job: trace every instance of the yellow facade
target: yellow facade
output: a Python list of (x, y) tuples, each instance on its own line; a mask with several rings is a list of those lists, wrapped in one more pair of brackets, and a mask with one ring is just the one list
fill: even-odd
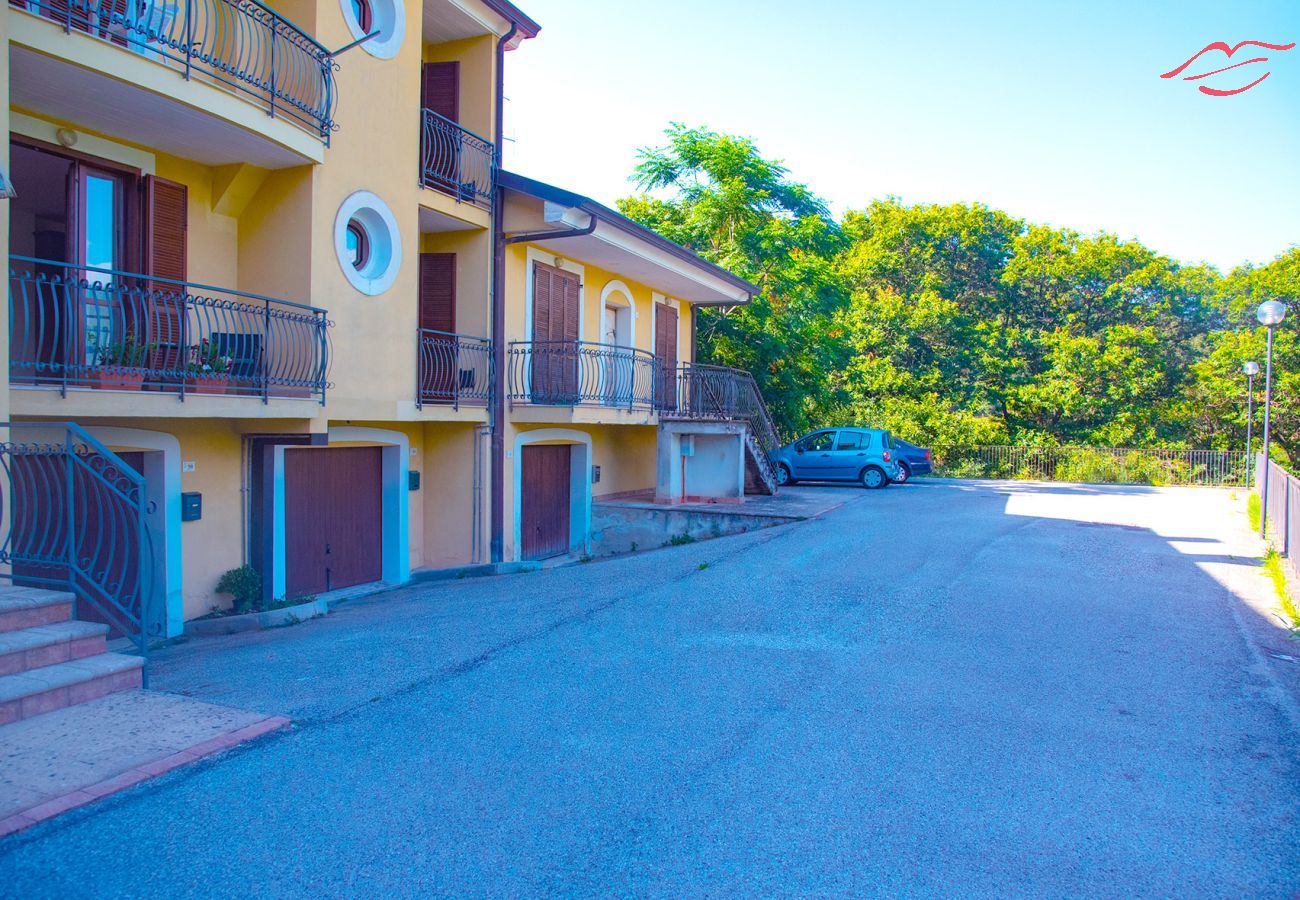
[[(500, 559), (519, 559), (518, 449), (533, 440), (579, 443), (600, 481), (581, 487), (590, 499), (654, 491), (658, 411), (642, 406), (517, 404), (504, 399), (494, 417), (485, 368), (473, 369), (463, 348), (436, 364), (421, 355), (422, 254), (454, 254), (455, 334), (494, 341), (498, 367), (510, 343), (529, 342), (530, 265), (537, 260), (582, 271), (580, 340), (603, 344), (610, 335), (653, 354), (656, 303), (678, 310), (678, 361), (692, 362), (693, 277), (720, 303), (717, 277), (611, 217), (590, 238), (506, 242), (506, 235), (547, 224), (552, 201), (502, 189), (498, 207), (475, 175), (466, 146), (498, 142), (501, 53), (537, 33), (537, 25), (504, 0), (369, 0), (381, 37), (340, 54), (332, 78), (291, 84), (276, 96), (196, 68), (189, 79), (178, 46), (93, 19), (66, 29), (40, 3), (30, 10), (0, 6), (6, 53), (0, 72), (10, 139), (93, 171), (105, 166), (142, 191), (151, 178), (185, 187), (183, 276), (194, 296), (236, 291), (326, 311), (329, 363), (324, 398), (279, 385), (267, 397), (193, 392), (191, 374), (144, 389), (117, 390), (27, 374), (22, 385), (0, 384), (6, 421), (75, 422), (112, 449), (145, 460), (147, 489), (156, 506), (158, 590), (166, 596), (166, 633), (177, 634), (183, 622), (230, 602), (214, 588), (223, 571), (258, 562), (270, 595), (295, 594), (294, 496), (289, 460), (304, 461), (301, 449), (381, 448), (356, 466), (377, 465), (380, 502), (338, 502), (340, 517), (366, 506), (382, 538), (382, 581), (403, 581), (414, 572), (492, 562), (492, 504), (504, 509)], [(100, 212), (80, 207), (54, 232), (18, 183), (19, 202), (0, 201), (0, 224), (12, 256), (43, 258), (38, 242), (63, 233), (67, 267), (84, 263), (73, 246)], [(358, 37), (351, 1), (287, 0), (273, 4), (311, 53), (344, 47)], [(421, 108), (425, 64), (457, 63), (456, 123), (436, 125), (454, 137), (455, 162), (429, 141), (429, 117)], [(147, 288), (156, 237), (128, 194), (113, 219), (124, 233), (124, 271)], [(92, 326), (79, 311), (57, 365), (70, 368)], [(189, 495), (202, 496), (201, 517), (182, 520), (180, 510)], [(256, 324), (212, 335), (234, 347)], [(270, 359), (277, 334), (267, 325), (256, 351)], [(215, 52), (235, 54), (235, 32), (222, 32)], [(494, 489), (494, 426), (505, 471)], [(55, 352), (29, 335), (23, 353)], [(327, 107), (333, 118), (319, 128), (310, 115)], [(503, 278), (493, 289), (498, 246)], [(325, 516), (319, 528), (348, 529)], [(494, 303), (504, 326), (494, 333)], [(626, 330), (611, 329), (606, 309)]]

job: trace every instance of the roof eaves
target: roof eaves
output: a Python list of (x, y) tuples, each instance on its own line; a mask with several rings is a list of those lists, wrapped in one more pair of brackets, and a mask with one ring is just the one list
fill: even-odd
[(759, 292), (758, 287), (689, 249), (669, 240), (651, 229), (592, 199), (540, 181), (503, 170), (499, 174), (499, 182), (502, 187), (565, 206), (578, 208), (618, 229), (647, 241), (684, 262), (703, 268), (734, 287), (746, 292), (750, 299)]

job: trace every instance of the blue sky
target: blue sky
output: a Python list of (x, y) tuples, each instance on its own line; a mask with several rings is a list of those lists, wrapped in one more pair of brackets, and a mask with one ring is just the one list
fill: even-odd
[(1245, 261), (1266, 262), (1300, 242), (1300, 48), (1272, 55), (1268, 80), (1237, 97), (1205, 97), (1192, 83), (1158, 78), (1213, 40), (1300, 41), (1300, 0), (1149, 2), (1145, 0), (966, 0), (805, 0), (795, 3), (760, 0), (659, 0), (655, 4), (582, 0), (519, 0), (544, 30), (507, 57), (506, 167), (609, 202), (630, 192), (637, 148), (659, 142), (669, 121), (751, 136), (765, 155), (781, 159), (839, 212), (891, 194), (909, 202), (981, 201), (1032, 221), (1135, 238), (1177, 259), (1229, 268)]

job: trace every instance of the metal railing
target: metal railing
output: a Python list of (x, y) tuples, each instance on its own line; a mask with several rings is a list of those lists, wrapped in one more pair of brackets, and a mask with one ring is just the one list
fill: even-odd
[(426, 404), (450, 405), (457, 409), (462, 405), (485, 406), (491, 397), (493, 366), (491, 341), (485, 338), (467, 336), (421, 328), (418, 332), (417, 408)]
[(749, 372), (731, 368), (707, 365), (685, 364), (678, 369), (676, 405), (669, 414), (677, 418), (743, 421), (747, 423), (765, 457), (782, 445), (778, 433), (757, 383)]
[(430, 109), (422, 109), (421, 166), (420, 180), (422, 186), (438, 190), (462, 201), (485, 207), (490, 206), (495, 179), (496, 153), (493, 143)]
[(334, 73), (336, 65), (330, 52), (283, 16), (257, 0), (17, 0), (12, 5), (62, 25), (66, 32), (76, 30), (120, 46), (172, 68), (187, 79), (198, 77), (225, 85), (251, 102), (265, 108), (272, 117), (283, 116), (327, 142), (335, 126), (332, 117), (335, 100)]
[(508, 376), (507, 386), (508, 398), (512, 403), (563, 406), (597, 406), (631, 409), (655, 409), (660, 379), (656, 357), (648, 351), (623, 346), (577, 341), (545, 341), (541, 342), (514, 342), (509, 345), (507, 358)]
[[(1295, 556), (1300, 547), (1300, 513), (1300, 481), (1275, 461), (1269, 459), (1268, 492), (1261, 500), (1267, 514), (1267, 535), (1269, 543), (1283, 556), (1293, 576), (1300, 577), (1300, 560)], [(1262, 492), (1264, 457), (1262, 453), (1255, 455), (1253, 462), (1256, 475), (1256, 490)]]
[(230, 289), (12, 255), (10, 273), (10, 380), (16, 386), (79, 388), (158, 391), (179, 394), (228, 394), (263, 398), (317, 397), (324, 404), (329, 359), (328, 320), (324, 310)]
[(108, 624), (111, 637), (127, 636), (147, 658), (149, 638), (162, 635), (164, 611), (159, 606), (153, 540), (145, 517), (153, 510), (145, 494), (145, 478), (83, 429), (72, 423), (0, 422), (0, 520), (3, 524), (3, 539), (0, 543), (0, 577), (19, 585), (70, 591), (74, 596), (73, 617)]
[(1247, 484), (1250, 463), (1245, 451), (1122, 448), (1072, 446), (1056, 447), (978, 446), (947, 450), (936, 459), (935, 474), (941, 476), (1114, 484), (1222, 486), (1243, 486)]

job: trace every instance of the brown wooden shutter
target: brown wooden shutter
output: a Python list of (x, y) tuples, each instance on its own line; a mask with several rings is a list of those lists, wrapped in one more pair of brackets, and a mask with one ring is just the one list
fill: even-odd
[[(450, 333), (455, 333), (456, 265), (456, 253), (421, 253), (419, 273), (419, 329)], [(454, 338), (421, 333), (420, 374), (421, 395), (429, 401), (440, 402), (454, 398), (457, 378), (462, 377), (459, 372), (459, 354)]]
[[(146, 275), (184, 282), (187, 278), (187, 245), (188, 201), (186, 186), (153, 176), (144, 179), (145, 231), (144, 267)], [(162, 282), (151, 282), (146, 295), (146, 334), (139, 337), (156, 346), (151, 355), (150, 367), (170, 371), (178, 375), (186, 360), (187, 351), (183, 325), (185, 314), (185, 287)]]
[(424, 62), (422, 70), (421, 101), (422, 108), (431, 110), (454, 122), (459, 122), (459, 62)]
[(456, 331), (456, 253), (420, 253), (419, 309), (419, 328), (451, 333)]
[(662, 409), (676, 409), (676, 372), (678, 361), (678, 311), (667, 304), (655, 304), (655, 351), (660, 371), (660, 376), (658, 404)]

